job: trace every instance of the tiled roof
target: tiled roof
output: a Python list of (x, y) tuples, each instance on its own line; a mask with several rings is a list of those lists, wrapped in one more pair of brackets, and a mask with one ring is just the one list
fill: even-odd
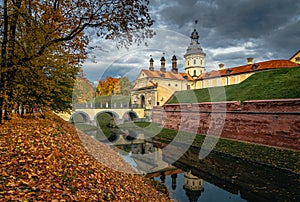
[(189, 81), (193, 81), (194, 80), (189, 74), (185, 73), (181, 72), (183, 73), (178, 73), (181, 74), (183, 78), (187, 79)]
[(156, 70), (150, 71), (152, 70), (144, 70), (146, 69), (142, 70), (144, 74), (148, 76), (146, 77), (157, 78), (163, 78), (177, 80), (185, 80), (184, 76), (185, 77), (186, 75), (188, 80), (193, 79), (190, 76), (185, 73), (178, 73), (168, 72), (164, 72)]
[(202, 74), (196, 79), (199, 80), (225, 76), (231, 75), (234, 75), (259, 71), (271, 69), (282, 68), (287, 68), (294, 67), (298, 66), (298, 64), (290, 61), (291, 60), (272, 60), (268, 61), (260, 62), (257, 63), (241, 66), (219, 70), (208, 72)]

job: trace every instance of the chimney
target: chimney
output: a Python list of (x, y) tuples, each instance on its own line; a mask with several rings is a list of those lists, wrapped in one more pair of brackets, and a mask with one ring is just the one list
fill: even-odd
[(247, 58), (248, 65), (253, 64), (253, 58), (249, 57), (250, 58)]
[[(160, 61), (161, 61), (161, 66), (160, 71), (162, 72), (166, 72), (165, 64), (165, 60), (164, 56), (163, 56)], [(163, 53), (163, 55), (164, 55), (164, 54)]]
[(154, 71), (154, 66), (153, 65), (154, 61), (152, 57), (153, 56), (149, 56), (151, 57), (149, 61), (150, 63), (149, 69), (150, 71)]
[(174, 73), (178, 73), (177, 63), (177, 59), (175, 55), (172, 57), (172, 72)]
[(224, 64), (219, 64), (219, 70), (225, 69), (224, 68)]

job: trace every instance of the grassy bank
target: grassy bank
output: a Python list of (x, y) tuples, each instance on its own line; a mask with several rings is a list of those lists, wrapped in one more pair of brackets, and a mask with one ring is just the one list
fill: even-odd
[[(238, 100), (242, 101), (247, 100), (277, 99), (292, 98), (300, 98), (300, 67), (296, 67), (294, 68), (279, 69), (262, 72), (257, 73), (253, 75), (240, 84), (227, 86), (223, 87), (218, 87), (184, 91), (179, 91), (175, 93), (168, 103), (171, 104), (177, 103), (180, 101), (182, 103), (199, 102), (222, 101), (234, 101)], [(196, 99), (190, 99), (194, 97)]]
[(48, 114), (46, 119), (42, 119), (38, 117), (26, 117), (22, 119), (18, 117), (13, 117), (13, 119), (2, 124), (0, 130), (0, 201), (113, 201), (170, 201), (167, 195), (160, 192), (154, 187), (152, 182), (137, 175), (116, 171), (117, 167), (123, 170), (131, 169), (120, 156), (107, 146), (80, 132), (76, 132), (76, 128), (56, 116), (52, 114)]
[[(296, 172), (300, 173), (300, 152), (271, 147), (229, 140), (219, 138), (216, 145), (214, 148), (214, 151), (232, 155), (238, 157), (265, 164), (272, 166), (283, 168)], [(149, 123), (143, 122), (138, 122), (134, 123), (130, 123), (118, 126), (123, 129), (130, 129), (139, 131), (145, 133), (145, 136), (151, 137), (162, 142), (168, 143), (173, 140), (178, 133), (178, 131), (165, 128), (161, 128), (156, 124)], [(193, 146), (201, 147), (205, 138), (204, 135), (197, 134), (193, 142)], [(186, 138), (193, 138), (195, 134), (184, 132), (181, 134)]]

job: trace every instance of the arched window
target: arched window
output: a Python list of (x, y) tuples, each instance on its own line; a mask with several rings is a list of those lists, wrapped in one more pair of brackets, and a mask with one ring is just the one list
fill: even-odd
[(141, 95), (140, 99), (141, 97), (141, 108), (144, 108), (145, 106), (145, 96), (143, 95)]

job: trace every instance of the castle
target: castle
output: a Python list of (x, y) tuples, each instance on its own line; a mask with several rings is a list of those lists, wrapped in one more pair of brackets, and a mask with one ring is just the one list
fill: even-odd
[(154, 70), (154, 61), (152, 57), (149, 62), (149, 68), (141, 70), (136, 80), (135, 80), (131, 95), (132, 104), (145, 109), (145, 115), (149, 117), (151, 109), (155, 106), (161, 106), (165, 104), (175, 91), (189, 90), (237, 84), (243, 81), (253, 74), (257, 72), (280, 68), (286, 68), (295, 67), (300, 65), (300, 50), (288, 60), (272, 60), (254, 63), (253, 62), (253, 58), (247, 58), (247, 64), (240, 66), (228, 68), (224, 68), (224, 64), (220, 64), (218, 70), (206, 72), (205, 65), (205, 57), (206, 55), (200, 45), (198, 32), (195, 28), (190, 37), (191, 41), (184, 56), (185, 60), (185, 72), (178, 72), (177, 63), (177, 59), (175, 55), (172, 58), (172, 67), (170, 71), (167, 71), (165, 65), (166, 60), (164, 56), (160, 58), (161, 66), (159, 70)]

